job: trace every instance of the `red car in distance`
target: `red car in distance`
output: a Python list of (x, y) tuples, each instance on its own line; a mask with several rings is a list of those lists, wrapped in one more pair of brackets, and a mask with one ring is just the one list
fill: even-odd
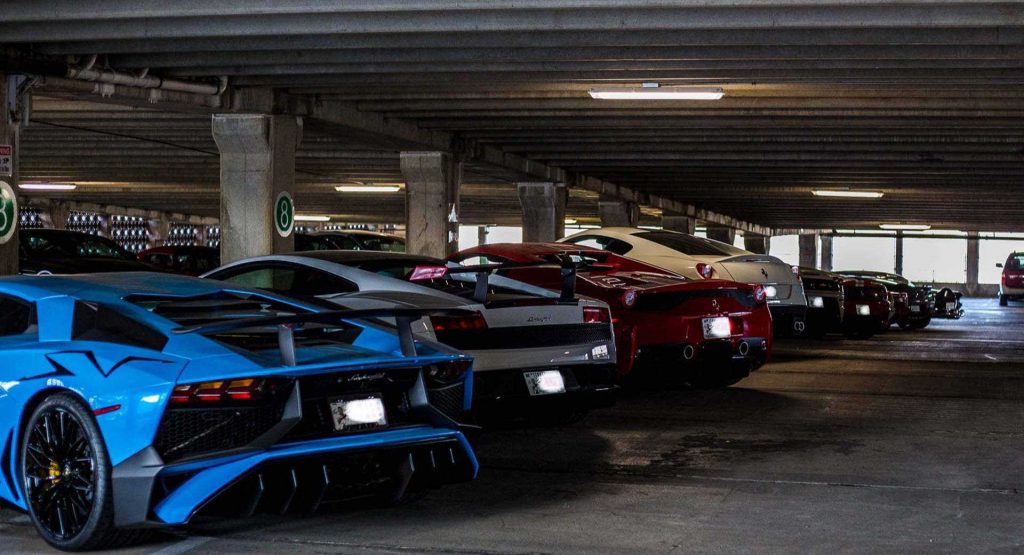
[[(568, 259), (579, 265), (575, 272), (575, 289), (581, 294), (607, 302), (610, 307), (615, 331), (619, 375), (624, 378), (637, 371), (668, 379), (677, 379), (701, 387), (723, 387), (734, 384), (764, 364), (769, 358), (772, 339), (772, 323), (762, 286), (715, 279), (691, 280), (655, 266), (596, 249), (561, 243), (526, 243), (522, 244), (491, 244), (464, 250), (450, 257), (454, 261), (475, 265), (494, 263), (509, 264), (499, 274), (549, 289), (563, 290)], [(516, 263), (529, 266), (515, 268)]]
[[(884, 284), (871, 280), (848, 278), (840, 278), (844, 294), (844, 306), (843, 329), (845, 334), (851, 338), (864, 339), (870, 338), (877, 332), (886, 330), (898, 314), (895, 302), (899, 300), (898, 296), (890, 292)], [(906, 305), (904, 293), (904, 305)]]

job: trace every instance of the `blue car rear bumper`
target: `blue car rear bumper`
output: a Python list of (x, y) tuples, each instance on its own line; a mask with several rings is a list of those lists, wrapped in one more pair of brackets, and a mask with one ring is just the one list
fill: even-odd
[(267, 504), (273, 489), (274, 511), (285, 512), (303, 496), (303, 505), (319, 505), (327, 489), (338, 486), (337, 479), (330, 478), (330, 466), (344, 460), (346, 456), (388, 454), (388, 461), (397, 462), (398, 486), (404, 490), (411, 482), (446, 483), (470, 480), (476, 477), (479, 465), (467, 439), (460, 431), (429, 427), (415, 427), (354, 436), (346, 436), (277, 445), (254, 453), (204, 461), (165, 468), (157, 475), (157, 484), (173, 484), (173, 489), (168, 490), (153, 506), (152, 514), (157, 524), (168, 526), (183, 525), (218, 497), (243, 487), (245, 480), (252, 482), (251, 492), (242, 492), (247, 501), (240, 504), (239, 516), (250, 514), (263, 504)]

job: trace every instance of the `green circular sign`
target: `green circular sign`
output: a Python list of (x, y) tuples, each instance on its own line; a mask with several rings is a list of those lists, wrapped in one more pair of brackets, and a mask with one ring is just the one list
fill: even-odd
[(14, 191), (10, 185), (4, 181), (0, 181), (0, 244), (7, 243), (13, 236), (16, 229), (18, 218), (18, 214), (17, 199)]
[(274, 222), (276, 230), (281, 237), (287, 237), (291, 235), (294, 227), (294, 205), (293, 200), (290, 194), (286, 192), (281, 192), (277, 197), (274, 206)]

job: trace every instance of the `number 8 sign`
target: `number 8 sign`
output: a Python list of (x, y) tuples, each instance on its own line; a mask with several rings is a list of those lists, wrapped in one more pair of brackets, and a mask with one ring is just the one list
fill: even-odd
[(6, 244), (13, 236), (15, 231), (18, 218), (17, 198), (14, 191), (10, 185), (4, 181), (0, 181), (0, 244)]

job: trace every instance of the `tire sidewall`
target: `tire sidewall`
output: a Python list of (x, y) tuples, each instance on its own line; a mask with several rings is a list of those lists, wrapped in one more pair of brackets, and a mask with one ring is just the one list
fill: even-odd
[[(103, 537), (112, 518), (111, 464), (99, 428), (92, 414), (83, 401), (68, 393), (57, 393), (46, 398), (33, 412), (27, 420), (23, 429), (19, 449), (18, 474), (28, 510), (28, 514), (40, 536), (50, 545), (61, 550), (72, 551), (88, 549), (98, 539)], [(88, 519), (79, 534), (71, 539), (62, 541), (52, 535), (42, 526), (29, 501), (25, 475), (26, 453), (30, 430), (43, 413), (56, 408), (61, 408), (71, 414), (78, 420), (87, 436), (97, 464), (94, 503)]]

